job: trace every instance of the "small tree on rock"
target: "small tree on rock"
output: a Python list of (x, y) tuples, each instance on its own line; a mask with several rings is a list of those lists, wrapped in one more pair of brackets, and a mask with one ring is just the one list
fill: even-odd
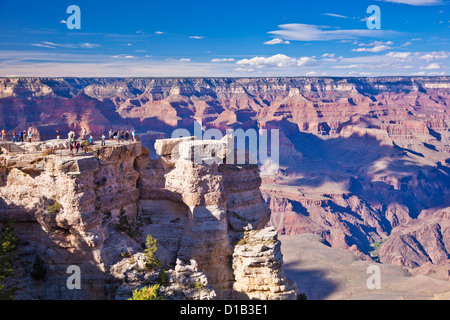
[(160, 266), (160, 261), (156, 258), (155, 253), (157, 250), (157, 240), (150, 235), (147, 235), (146, 240), (145, 248), (144, 252), (146, 264), (146, 268), (147, 270), (151, 270)]

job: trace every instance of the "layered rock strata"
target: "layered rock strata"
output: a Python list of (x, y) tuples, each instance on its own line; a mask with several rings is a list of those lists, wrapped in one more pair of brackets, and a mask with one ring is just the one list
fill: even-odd
[[(334, 247), (346, 249), (369, 260), (373, 244), (383, 240), (396, 228), (417, 218), (422, 211), (450, 207), (450, 111), (450, 80), (448, 76), (426, 77), (395, 77), (352, 77), (325, 77), (199, 78), (0, 78), (0, 126), (6, 129), (10, 140), (12, 130), (33, 127), (33, 138), (54, 138), (56, 129), (65, 132), (87, 128), (89, 132), (98, 135), (110, 129), (136, 129), (143, 144), (150, 149), (152, 158), (157, 158), (153, 144), (155, 140), (171, 136), (174, 130), (182, 128), (192, 131), (194, 121), (201, 120), (204, 127), (219, 129), (224, 133), (226, 129), (279, 129), (280, 169), (275, 175), (262, 176), (261, 191), (272, 212), (270, 222), (280, 234), (316, 233)], [(425, 259), (416, 260), (428, 264), (433, 264)], [(260, 165), (261, 173), (265, 172), (265, 165)], [(408, 265), (409, 258), (400, 261)]]
[[(9, 152), (7, 143), (1, 144), (0, 166), (0, 220), (14, 219), (19, 242), (15, 264), (15, 276), (8, 281), (18, 289), (16, 299), (123, 299), (130, 297), (132, 290), (146, 285), (157, 284), (163, 268), (168, 277), (160, 291), (169, 299), (227, 299), (236, 297), (235, 292), (240, 291), (239, 298), (261, 298), (280, 299), (295, 298), (295, 288), (289, 288), (289, 295), (280, 287), (275, 291), (263, 287), (249, 291), (235, 284), (241, 279), (240, 272), (251, 273), (253, 269), (233, 269), (233, 262), (240, 256), (235, 244), (246, 231), (263, 229), (268, 222), (270, 213), (259, 191), (261, 181), (256, 165), (236, 165), (196, 163), (182, 157), (175, 159), (165, 152), (156, 161), (149, 158), (149, 151), (138, 142), (122, 144), (108, 142), (104, 147), (94, 146), (86, 153), (71, 155), (64, 149), (60, 141), (34, 142), (21, 145), (23, 153)], [(161, 267), (149, 271), (144, 268), (143, 246), (147, 235), (152, 235), (158, 242), (156, 255)], [(66, 284), (68, 276), (67, 269), (72, 264), (81, 269), (81, 290), (69, 289)], [(282, 259), (277, 252), (277, 262), (264, 276), (275, 283), (286, 282), (282, 268)], [(30, 276), (37, 255), (45, 261), (46, 279), (35, 279)], [(173, 148), (179, 144), (169, 139), (157, 143), (164, 145), (161, 150)], [(196, 140), (186, 139), (179, 149), (189, 148)]]

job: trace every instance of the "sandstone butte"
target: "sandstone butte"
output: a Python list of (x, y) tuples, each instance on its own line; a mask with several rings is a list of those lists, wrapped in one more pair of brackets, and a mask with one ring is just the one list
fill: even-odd
[[(88, 152), (70, 155), (61, 140), (12, 144), (2, 142), (0, 160), (0, 221), (11, 219), (15, 221), (15, 231), (19, 238), (14, 264), (15, 276), (8, 279), (7, 284), (17, 288), (15, 299), (128, 299), (135, 288), (162, 283), (158, 278), (163, 268), (168, 278), (159, 289), (167, 299), (297, 299), (297, 286), (284, 275), (280, 245), (275, 228), (266, 226), (270, 218), (270, 211), (264, 201), (259, 189), (261, 182), (257, 165), (246, 164), (240, 165), (195, 163), (188, 157), (171, 158), (171, 148), (189, 148), (194, 139), (167, 139), (157, 141), (158, 149), (162, 154), (157, 160), (152, 160), (147, 149), (139, 141), (120, 144), (108, 141), (106, 146), (92, 146)], [(161, 266), (146, 271), (143, 245), (147, 235), (151, 235), (158, 241), (156, 256)], [(67, 287), (68, 266), (79, 266), (81, 274), (81, 289), (71, 289)], [(45, 262), (46, 280), (33, 279), (30, 275), (37, 255)], [(129, 229), (123, 228), (124, 216), (129, 223)]]

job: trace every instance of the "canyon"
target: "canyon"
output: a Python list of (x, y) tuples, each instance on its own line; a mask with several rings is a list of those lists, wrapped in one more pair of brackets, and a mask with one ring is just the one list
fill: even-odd
[[(132, 291), (145, 285), (161, 285), (160, 293), (167, 299), (291, 299), (297, 299), (296, 286), (285, 277), (280, 246), (275, 228), (266, 226), (270, 212), (258, 190), (261, 182), (257, 165), (199, 164), (184, 158), (172, 159), (170, 153), (174, 147), (189, 149), (194, 140), (170, 139), (158, 141), (169, 154), (162, 154), (158, 160), (150, 159), (149, 152), (139, 141), (126, 143), (109, 142), (106, 146), (94, 145), (84, 153), (70, 154), (61, 139), (43, 142), (18, 143), (14, 152), (7, 151), (7, 144), (2, 144), (0, 184), (0, 217), (2, 221), (12, 220), (19, 240), (14, 261), (15, 276), (11, 277), (9, 285), (17, 289), (16, 299), (125, 299), (131, 297)], [(149, 234), (156, 240), (157, 267), (146, 268), (145, 245)], [(68, 267), (79, 267), (81, 281), (78, 291), (66, 285)], [(43, 261), (46, 277), (36, 279), (36, 261)], [(161, 280), (161, 274), (165, 274), (166, 280)]]
[[(122, 206), (132, 219), (136, 213), (159, 212), (158, 206), (167, 207), (173, 219), (184, 222), (190, 214), (180, 214), (197, 210), (206, 227), (208, 218), (206, 211), (227, 222), (211, 231), (216, 237), (232, 238), (225, 229), (242, 234), (247, 222), (254, 231), (270, 227), (283, 237), (314, 233), (331, 248), (349, 252), (359, 259), (405, 268), (412, 273), (448, 281), (450, 250), (449, 208), (450, 204), (450, 77), (315, 78), (0, 78), (0, 127), (7, 130), (32, 128), (34, 140), (54, 139), (56, 130), (66, 133), (72, 130), (79, 132), (84, 128), (97, 138), (110, 129), (136, 130), (147, 156), (124, 162), (117, 186), (108, 193), (102, 187), (101, 174), (88, 172), (86, 176), (94, 175), (101, 183), (95, 196), (88, 186), (83, 192), (80, 185), (72, 187), (91, 212), (102, 202), (101, 211), (110, 211), (116, 220)], [(195, 122), (201, 122), (204, 130), (215, 128), (225, 133), (226, 129), (279, 130), (279, 170), (274, 174), (265, 174), (265, 163), (237, 171), (214, 168), (205, 173), (182, 160), (172, 168), (164, 162), (168, 155), (158, 154), (155, 141), (170, 138), (175, 129), (184, 128), (192, 132)], [(250, 280), (233, 274), (232, 268), (223, 273), (219, 264), (207, 262), (207, 257), (201, 254), (168, 249), (165, 255), (172, 266), (177, 264), (177, 256), (186, 257), (195, 256), (197, 271), (204, 272), (215, 289), (220, 282), (218, 292), (231, 291), (233, 279)], [(87, 243), (99, 241), (88, 225), (99, 223), (101, 217), (87, 214), (73, 199), (63, 203), (64, 209), (80, 213), (60, 220), (87, 219), (83, 237)], [(52, 201), (50, 196), (45, 199), (38, 197), (15, 205), (20, 215), (27, 216), (22, 207), (36, 208), (39, 202)], [(232, 251), (246, 253), (238, 247), (232, 250), (223, 240), (223, 248), (214, 248), (219, 256), (231, 258)], [(171, 225), (174, 239), (166, 239), (164, 247), (173, 246), (186, 231)], [(93, 166), (109, 176), (115, 170), (82, 161), (79, 165), (86, 168)], [(183, 174), (195, 177), (202, 186), (198, 190), (190, 186), (188, 180), (179, 179)], [(192, 245), (209, 246), (208, 241), (191, 238)], [(157, 235), (165, 231), (150, 224), (145, 227)], [(242, 255), (235, 260), (237, 271), (246, 263)], [(194, 195), (208, 190), (203, 201)], [(248, 292), (248, 286), (241, 283), (235, 287)], [(239, 181), (245, 181), (246, 191), (239, 190)], [(207, 181), (214, 181), (217, 189), (212, 190)], [(278, 255), (278, 248), (272, 247), (271, 254)], [(2, 176), (8, 166), (2, 164)], [(264, 200), (256, 200), (259, 191)], [(186, 267), (188, 259), (179, 262)], [(121, 204), (108, 207), (108, 202)], [(165, 219), (156, 215), (151, 220)], [(285, 279), (282, 273), (277, 279)], [(231, 178), (236, 173), (239, 179)]]

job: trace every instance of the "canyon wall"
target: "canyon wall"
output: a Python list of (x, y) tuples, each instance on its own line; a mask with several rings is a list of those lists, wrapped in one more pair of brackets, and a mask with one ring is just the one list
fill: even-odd
[[(296, 286), (288, 282), (283, 272), (283, 263), (275, 230), (268, 228), (270, 246), (278, 246), (273, 255), (265, 255), (267, 248), (252, 249), (255, 256), (261, 264), (273, 264), (273, 267), (254, 271), (250, 266), (237, 263), (242, 255), (236, 245), (244, 236), (245, 232), (265, 230), (270, 214), (259, 190), (261, 181), (256, 165), (198, 164), (188, 159), (174, 159), (167, 153), (155, 160), (150, 159), (148, 150), (139, 142), (118, 143), (108, 141), (106, 146), (93, 145), (86, 153), (70, 154), (59, 139), (43, 142), (20, 143), (12, 146), (18, 149), (12, 152), (10, 143), (0, 143), (0, 221), (13, 220), (19, 240), (14, 267), (15, 273), (8, 284), (17, 289), (16, 299), (129, 299), (133, 290), (142, 286), (161, 283), (160, 274), (163, 268), (168, 277), (159, 290), (168, 299), (245, 299), (252, 298), (275, 299), (296, 299)], [(156, 254), (161, 266), (152, 270), (145, 269), (144, 245), (149, 234), (158, 242)], [(80, 267), (81, 277), (81, 289), (70, 289), (66, 284), (68, 266)], [(239, 285), (243, 273), (247, 278), (264, 277), (268, 282), (267, 286), (245, 287)], [(32, 275), (37, 255), (45, 262), (46, 279), (35, 279)], [(157, 141), (171, 147), (178, 146), (172, 139)]]
[[(276, 174), (264, 175), (265, 164), (260, 163), (261, 181), (261, 192), (272, 213), (268, 224), (276, 229), (279, 234), (317, 233), (331, 246), (348, 250), (365, 259), (371, 259), (374, 244), (392, 238), (384, 244), (395, 247), (395, 251), (408, 253), (406, 242), (392, 240), (408, 225), (419, 219), (424, 225), (433, 219), (423, 211), (437, 212), (450, 206), (450, 117), (450, 77), (437, 77), (313, 78), (298, 77), (290, 78), (12, 78), (0, 78), (0, 126), (9, 130), (33, 127), (37, 136), (53, 138), (56, 129), (66, 133), (72, 129), (78, 131), (85, 127), (96, 136), (109, 129), (136, 129), (144, 146), (149, 147), (151, 159), (156, 159), (157, 155), (153, 145), (156, 139), (169, 138), (175, 129), (185, 128), (192, 132), (194, 121), (201, 121), (204, 129), (217, 128), (223, 132), (227, 129), (279, 129), (280, 167)], [(430, 259), (395, 259), (383, 249), (379, 259), (410, 267), (428, 263), (438, 268), (446, 262)], [(157, 205), (154, 199), (147, 199), (138, 204), (145, 210)], [(439, 247), (450, 257), (449, 244), (441, 236), (438, 243), (447, 243)], [(223, 199), (214, 204), (216, 214), (220, 215), (224, 203)], [(426, 251), (415, 255), (431, 256)], [(441, 220), (436, 223), (442, 228)], [(421, 247), (431, 248), (431, 244)]]

